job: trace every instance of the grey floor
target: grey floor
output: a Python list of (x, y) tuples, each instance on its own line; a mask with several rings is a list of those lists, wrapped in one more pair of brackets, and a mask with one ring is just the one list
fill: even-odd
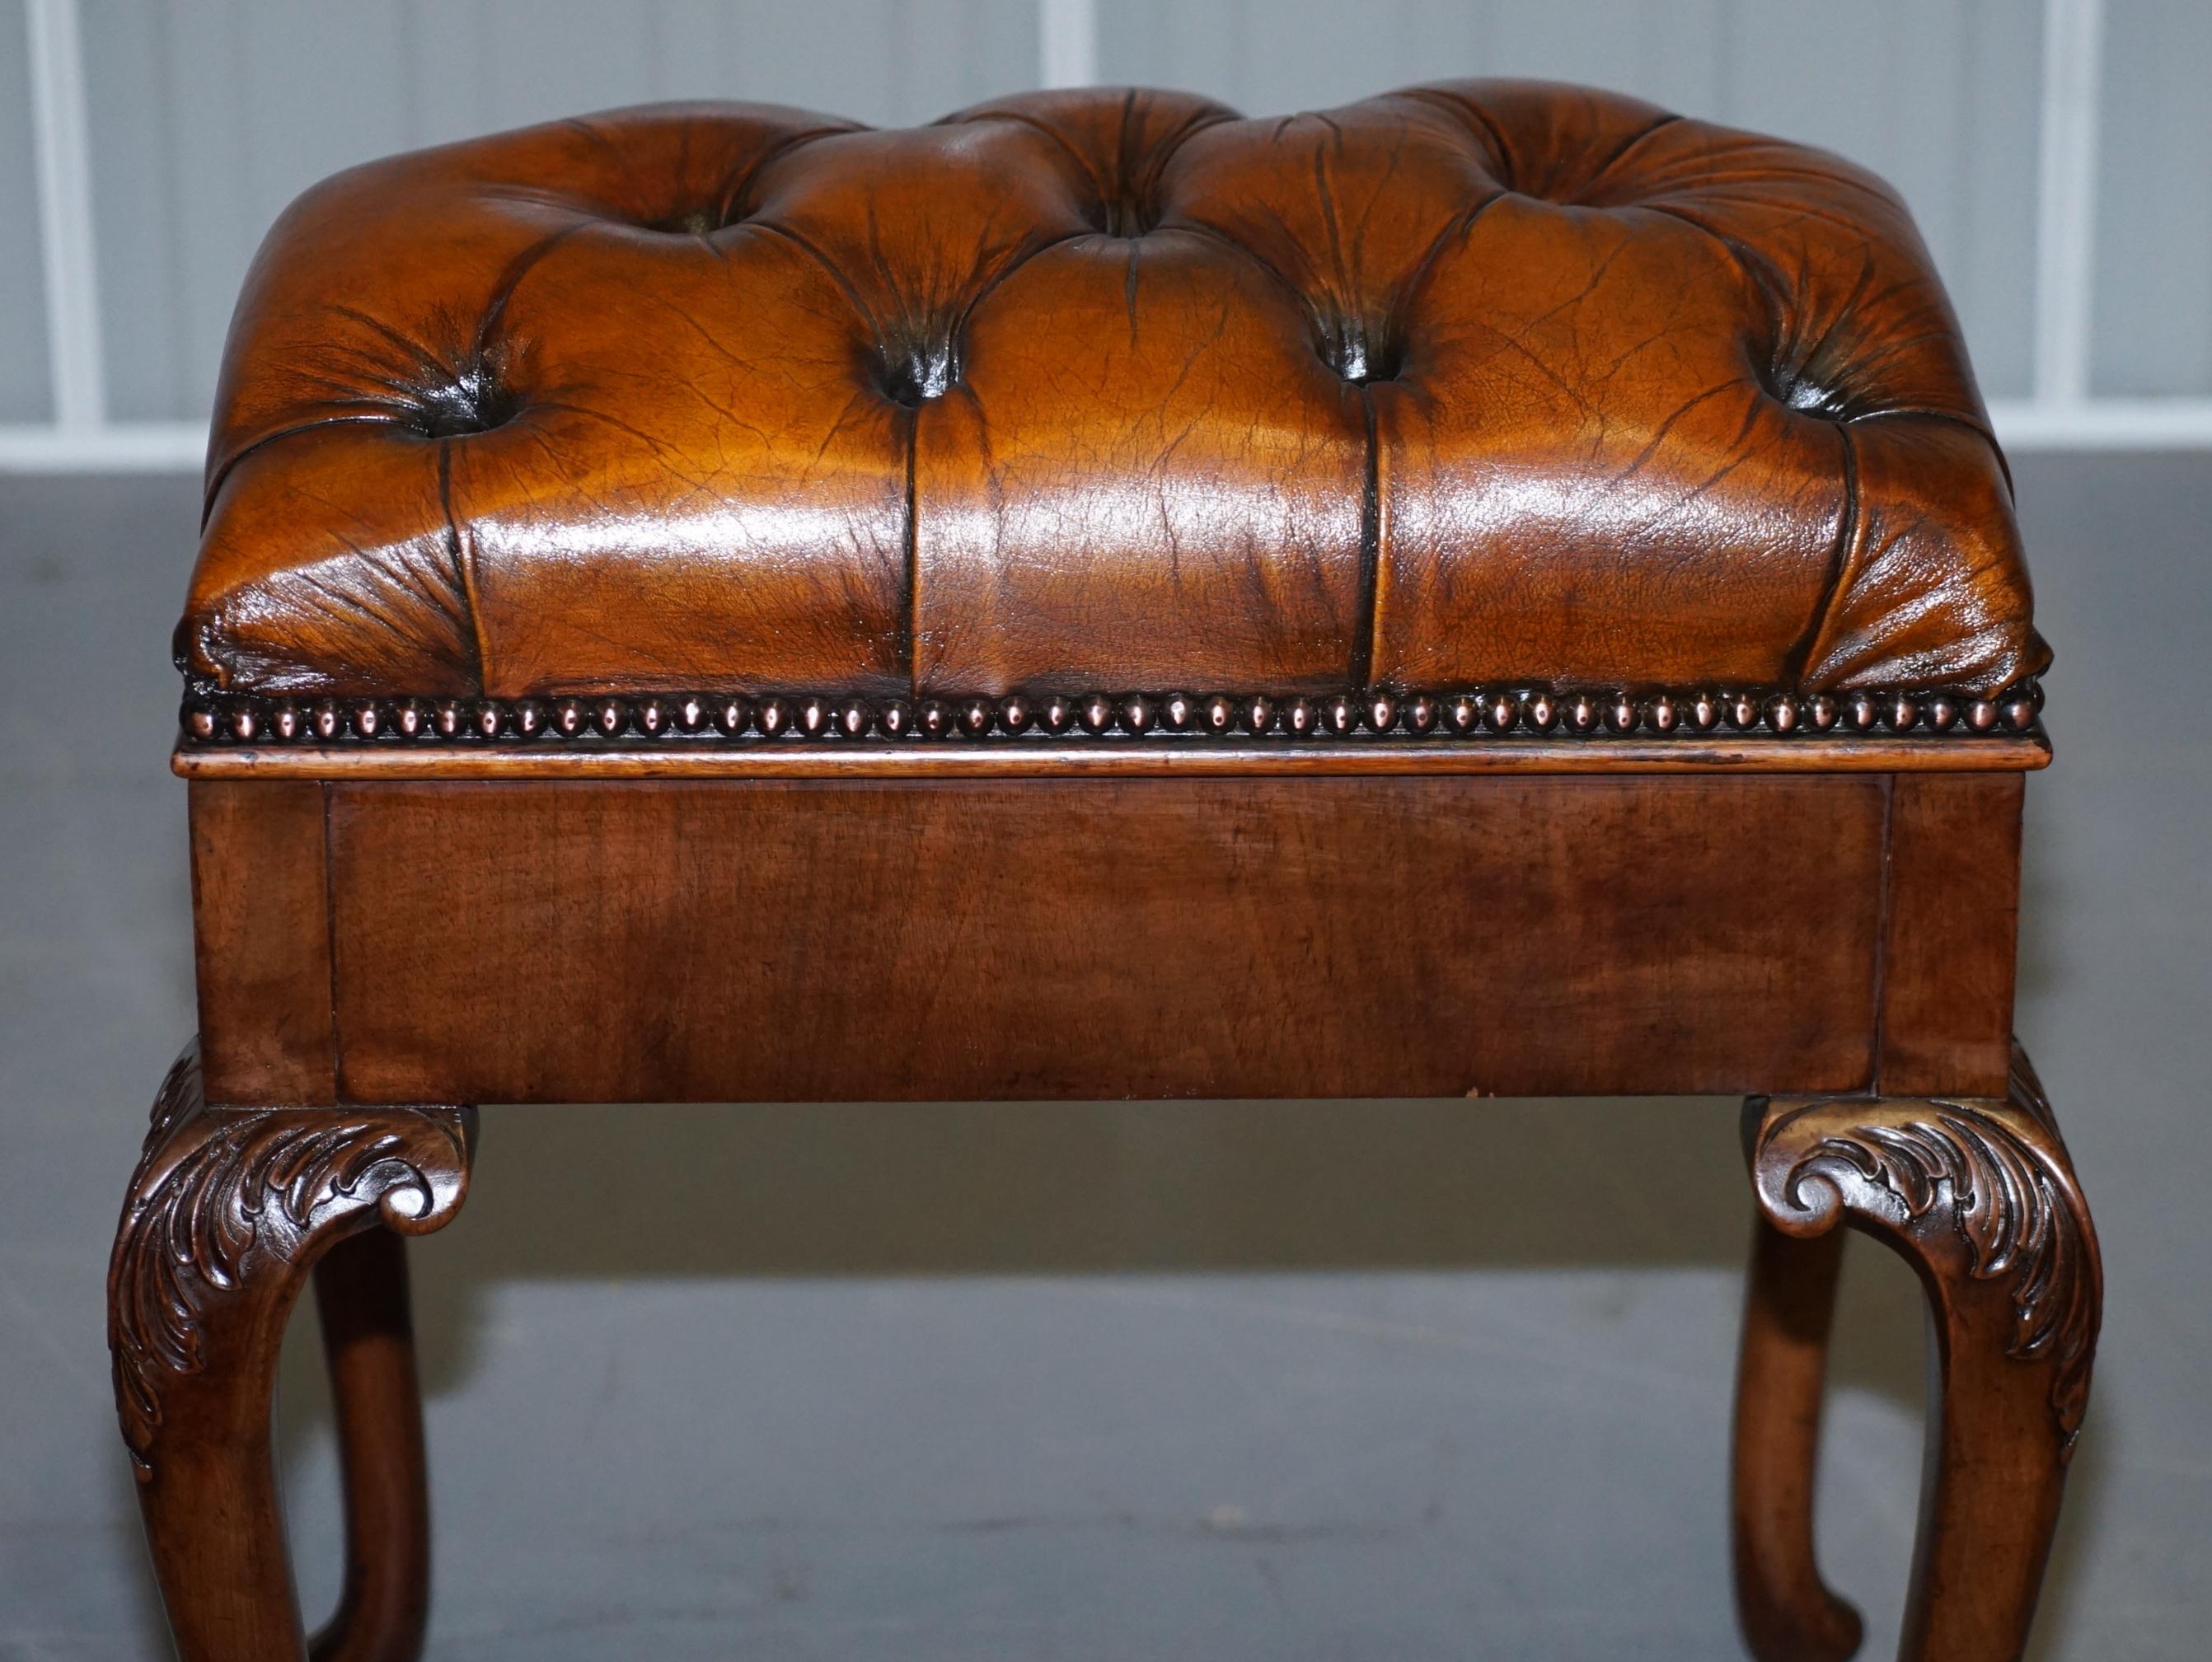
[[(474, 1198), (453, 1228), (416, 1248), (439, 1530), (434, 1657), (694, 1658), (1723, 1658), (1740, 1653), (1727, 1610), (1723, 1479), (1733, 1336), (1746, 1216), (1730, 1101), (1254, 1106), (490, 1111)], [(2021, 1027), (2057, 1100), (2102, 1225), (2112, 1288), (2102, 1363), (2038, 1641), (2043, 1659), (2200, 1659), (2212, 1618), (2212, 1332), (2206, 1323), (2212, 950), (2208, 458), (2026, 457), (2018, 480), (2058, 667), (2049, 681), (2060, 762), (2033, 785)], [(192, 1024), (180, 788), (163, 771), (174, 695), (165, 646), (193, 538), (194, 484), (154, 479), (0, 482), (0, 1659), (118, 1659), (162, 1653), (105, 1371), (100, 1290), (109, 1233), (153, 1085)], [(1869, 1611), (1872, 1655), (1893, 1643), (1915, 1505), (1922, 1358), (1916, 1287), (1893, 1259), (1854, 1246), (1820, 1510), (1832, 1576)], [(294, 1333), (281, 1422), (307, 1604), (320, 1608), (336, 1583), (334, 1483), (311, 1332)]]

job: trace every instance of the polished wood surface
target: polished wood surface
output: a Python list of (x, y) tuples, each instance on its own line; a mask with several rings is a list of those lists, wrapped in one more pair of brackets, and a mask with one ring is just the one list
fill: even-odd
[(1880, 1093), (1906, 1096), (1960, 1091), (2000, 1095), (2009, 1071), (2024, 781), (2020, 779), (1966, 779), (1954, 775), (1899, 775), (1893, 786), (1885, 885), (1881, 1037), (1874, 1085)]
[(775, 748), (675, 744), (558, 749), (542, 743), (486, 743), (439, 748), (348, 745), (179, 747), (172, 768), (183, 778), (368, 781), (465, 779), (980, 778), (1063, 777), (1442, 776), (1583, 773), (1676, 775), (1715, 773), (2002, 772), (2040, 769), (2051, 760), (2047, 739), (2036, 734), (1963, 738), (1856, 736), (1799, 739), (1696, 736), (1648, 740), (1513, 738), (1502, 741), (1396, 743), (1184, 741), (1159, 744), (1027, 742), (1018, 746), (901, 748), (828, 743)]
[(325, 792), (313, 784), (197, 786), (188, 793), (199, 1032), (206, 1062), (224, 1101), (313, 1105), (337, 1101)]
[[(324, 1254), (350, 1236), (380, 1227), (413, 1234), (440, 1228), (456, 1210), (468, 1183), (472, 1112), (418, 1107), (234, 1110), (205, 1102), (197, 1046), (187, 1050), (165, 1081), (125, 1203), (109, 1272), (109, 1325), (117, 1397), (154, 1563), (183, 1662), (299, 1662), (306, 1644), (287, 1549), (273, 1459), (270, 1409), (283, 1331), (297, 1296)], [(324, 1662), (395, 1662), (416, 1650), (425, 1584), (418, 1410), (400, 1283), (388, 1259), (374, 1249), (335, 1265), (325, 1294), (346, 1495), (349, 1564), (342, 1606), (316, 1651)]]
[(430, 1526), (427, 1461), (415, 1357), (404, 1237), (380, 1226), (337, 1240), (313, 1266), (314, 1289), (331, 1388), (344, 1509), (345, 1567), (337, 1610), (309, 1645), (313, 1662), (410, 1662), (422, 1648), (430, 1599)]
[(1863, 1089), (1871, 1077), (1886, 780), (1882, 779), (1022, 782), (1018, 784), (337, 786), (330, 797), (332, 924), (342, 1093), (351, 1101), (805, 1100), (1514, 1095), (1593, 1091)]
[(1844, 1235), (1841, 1230), (1807, 1238), (1785, 1234), (1762, 1216), (1754, 1222), (1740, 1350), (1733, 1445), (1731, 1538), (1738, 1615), (1747, 1647), (1758, 1662), (1843, 1662), (1856, 1652), (1863, 1633), (1858, 1613), (1821, 1580), (1814, 1549), (1814, 1486), (1829, 1338)]
[[(1943, 812), (1898, 811), (1890, 776), (1082, 781), (517, 783), (279, 786), (321, 793), (319, 811), (283, 797), (291, 821), (329, 825), (327, 848), (289, 852), (283, 872), (203, 893), (203, 1008), (210, 1086), (225, 1101), (694, 1100), (1366, 1095), (1872, 1089), (1882, 1050), (1942, 1058), (1957, 1088), (2002, 1089), (2017, 873), (2017, 788), (2007, 775), (1955, 777), (1938, 793)], [(260, 784), (196, 781), (195, 821), (214, 828)], [(313, 889), (326, 861), (327, 903), (262, 904), (267, 891)], [(1954, 868), (1984, 906), (1955, 905), (1926, 870)], [(268, 992), (268, 965), (290, 966), (289, 1002)]]
[[(185, 1661), (404, 1662), (419, 1651), (428, 1596), (426, 1494), (398, 1232), (438, 1227), (465, 1192), (472, 1122), (450, 1101), (1656, 1092), (1772, 1087), (1747, 1122), (1759, 1217), (1747, 1305), (1734, 1462), (1738, 1609), (1760, 1662), (1839, 1662), (1856, 1641), (1857, 1618), (1821, 1581), (1813, 1547), (1812, 1490), (1838, 1222), (1882, 1236), (1918, 1269), (1936, 1312), (1942, 1380), (1905, 1662), (2017, 1662), (2094, 1352), (2099, 1289), (2094, 1235), (2046, 1106), (2008, 1050), (2022, 779), (2018, 773), (1675, 771), (1656, 773), (994, 777), (452, 779), (196, 778), (190, 787), (204, 1049), (171, 1077), (125, 1209), (110, 1288), (118, 1394), (163, 1592)], [(312, 1270), (325, 1315), (345, 1483), (349, 1565), (337, 1616), (308, 1641), (285, 1559), (268, 1435), (268, 1395), (284, 1317)]]

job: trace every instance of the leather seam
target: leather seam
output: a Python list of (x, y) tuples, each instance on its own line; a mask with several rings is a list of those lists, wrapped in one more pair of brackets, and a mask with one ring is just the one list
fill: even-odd
[(1759, 251), (1709, 226), (1686, 210), (1663, 200), (1648, 200), (1633, 204), (1628, 211), (1646, 211), (1662, 215), (1710, 240), (1727, 255), (1757, 292), (1766, 310), (1771, 351), (1780, 352), (1788, 327), (1779, 293), (1781, 280), (1771, 261)]
[(801, 149), (824, 139), (876, 130), (864, 124), (826, 124), (790, 134), (768, 147), (725, 178), (717, 203), (718, 215), (726, 222), (765, 170)]
[(2014, 488), (2008, 458), (1992, 428), (1984, 422), (1958, 412), (1929, 406), (1896, 405), (1847, 416), (1840, 425), (1851, 426), (1896, 417), (1909, 417), (1933, 420), (1955, 424), (1977, 436), (1989, 446), (2005, 481), (2008, 500), (2014, 498)]
[(919, 659), (921, 633), (921, 578), (919, 543), (917, 480), (921, 409), (907, 410), (905, 455), (903, 563), (904, 604), (902, 610), (905, 636), (902, 652), (910, 692), (919, 696)]
[(1832, 542), (1820, 599), (1805, 632), (1785, 660), (1793, 680), (1801, 680), (1826, 640), (1844, 587), (1844, 576), (1856, 567), (1855, 549), (1861, 532), (1862, 500), (1856, 438), (1845, 425), (1833, 424), (1839, 446), (1844, 494), (1837, 534)]
[(1503, 130), (1478, 106), (1447, 90), (1434, 87), (1417, 87), (1406, 89), (1401, 95), (1440, 110), (1464, 131), (1486, 143), (1498, 167), (1492, 181), (1506, 190), (1515, 190), (1510, 176), (1514, 171), (1514, 156)]
[(1358, 388), (1363, 409), (1365, 438), (1357, 610), (1352, 661), (1348, 667), (1348, 679), (1353, 687), (1364, 689), (1370, 685), (1376, 653), (1380, 617), (1379, 593), (1381, 552), (1380, 446), (1379, 423), (1371, 386), (1362, 385)]
[(880, 349), (884, 340), (884, 331), (864, 296), (828, 253), (802, 234), (766, 220), (754, 221), (758, 230), (781, 238), (799, 250), (817, 264), (845, 295)]
[[(1583, 203), (1607, 176), (1637, 149), (1655, 134), (1685, 119), (1674, 112), (1662, 112), (1652, 122), (1620, 143), (1591, 174), (1583, 188), (1571, 200), (1571, 206)], [(1633, 206), (1633, 203), (1624, 203), (1620, 206)]]
[(446, 522), (447, 552), (452, 561), (474, 651), (476, 678), (479, 692), (488, 695), (490, 689), (488, 644), (484, 634), (472, 555), (473, 538), (464, 534), (452, 501), (452, 439), (439, 440), (437, 480), (439, 503)]
[(201, 528), (204, 531), (222, 489), (238, 466), (263, 448), (290, 438), (327, 427), (359, 424), (399, 426), (399, 418), (381, 408), (380, 413), (322, 416), (291, 424), (258, 437), (226, 458), (212, 473), (204, 489)]
[(568, 238), (579, 233), (593, 220), (580, 218), (552, 232), (520, 251), (501, 271), (478, 318), (471, 349), (479, 361), (484, 355), (520, 284), (532, 269)]

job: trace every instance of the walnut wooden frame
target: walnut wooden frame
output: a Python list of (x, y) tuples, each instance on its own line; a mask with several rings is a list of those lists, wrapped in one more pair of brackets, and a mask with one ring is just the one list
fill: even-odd
[[(2098, 1292), (2094, 1235), (2047, 1108), (2014, 1058), (2011, 1027), (2023, 773), (2048, 756), (2038, 732), (1960, 744), (1872, 737), (1613, 749), (1586, 743), (1432, 749), (1119, 748), (1085, 764), (1045, 749), (981, 763), (982, 751), (803, 749), (768, 759), (703, 753), (181, 749), (190, 792), (200, 1025), (197, 1063), (169, 1085), (126, 1210), (114, 1292), (118, 1383), (167, 1601), (186, 1662), (307, 1654), (268, 1483), (266, 1371), (288, 1304), (315, 1261), (334, 1349), (353, 1537), (347, 1608), (313, 1653), (349, 1662), (413, 1655), (427, 1603), (421, 1447), (398, 1252), (361, 1243), (441, 1223), (465, 1186), (470, 1128), (450, 1103), (1745, 1093), (1759, 1218), (1735, 1453), (1739, 1610), (1761, 1662), (1849, 1654), (1857, 1625), (1812, 1568), (1809, 1494), (1837, 1221), (1873, 1232), (1916, 1262), (1942, 1321), (1942, 1427), (1903, 1656), (1921, 1662), (2009, 1662), (2023, 1646), (2094, 1345)], [(132, 1312), (185, 1310), (190, 1342), (146, 1343)], [(217, 1502), (262, 1519), (242, 1532), (191, 1529), (193, 1513)]]

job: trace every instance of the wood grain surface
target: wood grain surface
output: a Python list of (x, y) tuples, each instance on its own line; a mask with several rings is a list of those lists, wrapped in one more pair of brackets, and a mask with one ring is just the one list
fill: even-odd
[(216, 1100), (313, 1105), (336, 1101), (336, 1046), (329, 936), (324, 788), (313, 783), (250, 784), (202, 781), (189, 790), (198, 1010), (205, 1071)]
[(399, 745), (178, 746), (172, 769), (185, 779), (320, 779), (357, 781), (470, 779), (957, 778), (1211, 776), (1246, 777), (1407, 776), (1581, 773), (1681, 775), (1705, 773), (2015, 772), (2045, 767), (2051, 752), (2041, 732), (1974, 737), (1861, 736), (1810, 738), (1700, 736), (1646, 739), (1511, 738), (1413, 742), (1243, 741), (1200, 738), (1149, 742), (1031, 740), (974, 746), (793, 742), (772, 745), (674, 742), (563, 749), (547, 743), (470, 743), (441, 747)]
[(344, 1089), (364, 1101), (797, 1100), (1516, 1094), (1863, 1088), (1870, 1081), (1886, 779), (1840, 778), (1266, 780), (388, 786), (332, 787), (333, 932)]

